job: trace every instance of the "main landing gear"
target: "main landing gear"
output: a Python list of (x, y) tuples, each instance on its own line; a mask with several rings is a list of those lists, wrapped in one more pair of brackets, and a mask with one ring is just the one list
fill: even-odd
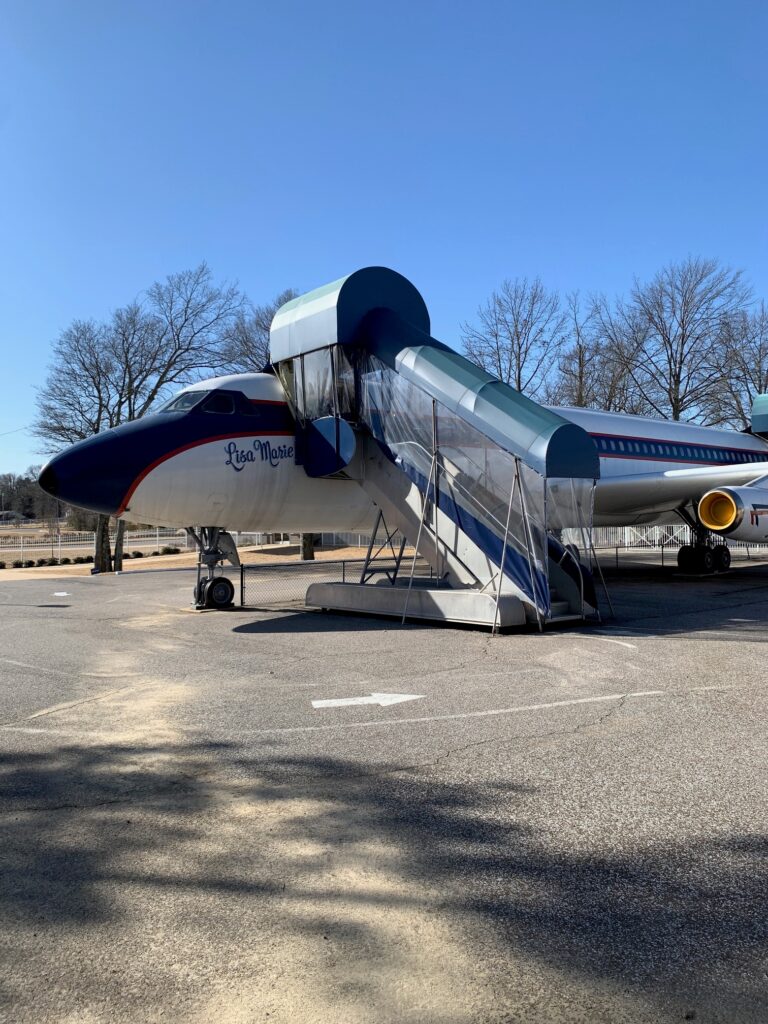
[(726, 543), (712, 544), (710, 533), (697, 523), (693, 526), (695, 534), (695, 543), (691, 545), (684, 545), (679, 549), (677, 559), (679, 568), (683, 573), (698, 574), (707, 574), (727, 571), (731, 563), (731, 553)]
[[(239, 568), (240, 562), (235, 543), (230, 534), (226, 531), (216, 527), (203, 527), (197, 532), (190, 526), (186, 531), (194, 541), (199, 550), (198, 577), (194, 590), (194, 601), (196, 609), (224, 609), (232, 607), (234, 602), (235, 588), (231, 580), (225, 576), (215, 574), (216, 567), (226, 559)], [(207, 575), (202, 577), (202, 567), (207, 569)]]

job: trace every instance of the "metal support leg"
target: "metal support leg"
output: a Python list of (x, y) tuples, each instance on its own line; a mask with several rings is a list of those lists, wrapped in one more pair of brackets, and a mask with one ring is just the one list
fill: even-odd
[(523, 486), (519, 476), (519, 468), (520, 464), (518, 459), (515, 460), (516, 470), (516, 478), (520, 487), (521, 507), (523, 515), (523, 523), (528, 559), (530, 577), (539, 631), (543, 632), (544, 624), (539, 604), (533, 567), (533, 546)]
[(424, 497), (422, 510), (414, 553), (406, 595), (403, 613), (401, 621), (401, 625), (405, 624), (417, 558), (428, 505), (429, 493), (432, 482), (433, 475), (435, 471), (437, 458), (436, 450), (433, 454), (427, 486), (427, 491)]
[(493, 635), (497, 634), (497, 626), (499, 615), (499, 611), (502, 588), (504, 577), (504, 568), (508, 542), (510, 521), (515, 491), (518, 481), (517, 475), (516, 475), (511, 488), (506, 520), (503, 546), (496, 590), (496, 598), (493, 623), (491, 633)]

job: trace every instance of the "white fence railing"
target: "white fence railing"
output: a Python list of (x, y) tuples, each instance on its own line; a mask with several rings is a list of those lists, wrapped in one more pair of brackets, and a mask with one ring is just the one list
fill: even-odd
[[(31, 535), (24, 533), (0, 535), (0, 559), (7, 561), (45, 556), (59, 559), (71, 552), (93, 552), (95, 536), (90, 532), (63, 531), (56, 534), (43, 534)], [(656, 550), (676, 547), (691, 542), (691, 530), (682, 524), (678, 526), (622, 527), (600, 527), (593, 530), (594, 549), (639, 549)], [(195, 547), (184, 531), (165, 528), (154, 528), (146, 530), (127, 532), (124, 539), (124, 548), (128, 553), (139, 549), (143, 554), (169, 546), (179, 547), (183, 551), (192, 551)], [(370, 534), (357, 532), (321, 533), (321, 546), (326, 547), (336, 546), (366, 548), (370, 540)], [(279, 535), (254, 532), (234, 532), (233, 536), (238, 547), (260, 546), (270, 543)], [(562, 541), (583, 547), (579, 531), (563, 530)], [(768, 544), (760, 545), (728, 540), (729, 547), (768, 550)]]
[[(3, 560), (32, 558), (38, 556), (45, 556), (58, 559), (72, 551), (92, 552), (94, 548), (95, 534), (91, 532), (63, 531), (59, 533), (31, 535), (27, 533), (0, 535), (0, 556)], [(168, 528), (154, 528), (146, 530), (126, 532), (124, 539), (124, 551), (140, 550), (144, 553), (167, 546), (179, 547), (183, 551), (195, 549), (185, 531)], [(269, 535), (261, 533), (233, 533), (237, 546), (265, 544)], [(110, 538), (114, 545), (114, 534)]]

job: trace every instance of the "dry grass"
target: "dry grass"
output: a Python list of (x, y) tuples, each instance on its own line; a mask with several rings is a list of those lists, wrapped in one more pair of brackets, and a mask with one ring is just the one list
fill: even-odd
[[(0, 570), (0, 581), (47, 578), (52, 579), (63, 579), (90, 575), (91, 564), (84, 565), (48, 566), (29, 568)], [(177, 554), (125, 560), (122, 572), (127, 573), (150, 569), (195, 567), (197, 560), (197, 553), (191, 551)], [(245, 564), (269, 564), (287, 561), (299, 561), (299, 545), (274, 545), (269, 547), (240, 549), (240, 560)], [(356, 559), (364, 557), (367, 549), (355, 547), (341, 547), (316, 550), (316, 560)]]

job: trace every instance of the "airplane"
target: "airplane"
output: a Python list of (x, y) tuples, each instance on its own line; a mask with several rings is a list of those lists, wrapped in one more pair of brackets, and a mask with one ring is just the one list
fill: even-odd
[[(214, 577), (213, 566), (226, 557), (236, 560), (227, 531), (290, 532), (368, 531), (378, 511), (394, 517), (412, 542), (430, 543), (424, 510), (431, 502), (444, 519), (443, 535), (436, 525), (432, 551), (435, 562), (442, 542), (444, 571), (462, 586), (483, 590), (495, 576), (476, 566), (507, 567), (512, 497), (502, 549), (503, 511), (494, 510), (495, 536), (477, 526), (473, 503), (492, 503), (484, 484), (470, 479), (478, 442), (441, 446), (445, 484), (428, 475), (428, 451), (418, 468), (413, 441), (394, 446), (376, 435), (378, 421), (369, 410), (365, 443), (386, 456), (380, 475), (360, 468), (361, 405), (352, 416), (340, 414), (338, 396), (355, 374), (348, 340), (365, 334), (381, 361), (367, 379), (401, 386), (401, 379), (435, 397), (432, 406), (494, 447), (494, 458), (513, 456), (540, 470), (536, 445), (567, 428), (574, 453), (581, 444), (593, 493), (593, 526), (688, 524), (696, 540), (680, 549), (678, 561), (683, 572), (702, 574), (728, 569), (731, 558), (725, 539), (758, 542), (768, 541), (768, 395), (756, 399), (750, 432), (578, 408), (544, 408), (519, 395), (429, 336), (426, 306), (410, 282), (386, 268), (366, 268), (283, 306), (273, 321), (272, 363), (262, 372), (215, 377), (186, 386), (155, 412), (82, 441), (54, 456), (40, 472), (41, 488), (70, 504), (130, 522), (189, 529), (210, 572), (196, 596), (197, 606), (228, 607), (234, 591), (227, 577)], [(483, 394), (517, 417), (521, 427), (500, 432), (498, 414), (479, 411)], [(326, 377), (333, 395), (314, 419), (302, 404), (317, 396)], [(535, 415), (540, 439), (525, 449), (519, 439)], [(426, 374), (417, 361), (440, 358), (445, 384), (433, 368)], [(312, 377), (310, 367), (327, 351), (329, 373)], [(557, 539), (547, 538), (549, 558), (565, 565)], [(572, 568), (558, 578), (567, 590), (576, 578)], [(508, 586), (526, 589), (518, 566)], [(440, 488), (452, 486), (460, 497), (449, 504)], [(536, 603), (536, 582), (532, 577), (527, 599)], [(393, 465), (406, 472), (399, 484), (392, 475)], [(376, 403), (376, 392), (369, 387), (365, 403)], [(584, 607), (584, 569), (578, 582)], [(301, 399), (293, 376), (301, 372)], [(420, 501), (417, 515), (409, 487)], [(310, 465), (320, 450), (320, 467)], [(472, 390), (472, 412), (465, 396)]]

